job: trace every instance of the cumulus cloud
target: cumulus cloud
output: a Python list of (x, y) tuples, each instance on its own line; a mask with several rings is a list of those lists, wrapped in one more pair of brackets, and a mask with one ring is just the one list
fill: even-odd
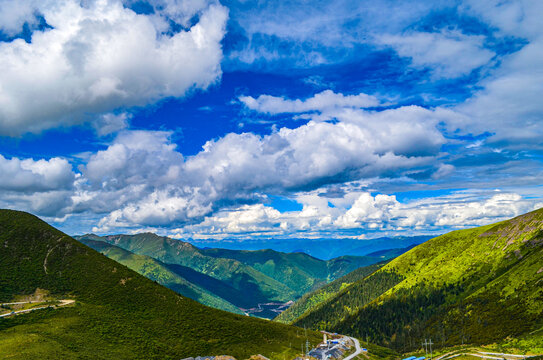
[(98, 136), (103, 136), (112, 134), (124, 129), (128, 127), (128, 120), (130, 117), (130, 115), (126, 113), (116, 114), (110, 113), (99, 116), (92, 124), (95, 129)]
[(304, 237), (323, 236), (340, 238), (345, 237), (357, 237), (365, 233), (378, 233), (392, 235), (402, 233), (414, 234), (418, 232), (435, 233), (440, 231), (484, 225), (513, 217), (543, 206), (543, 202), (523, 197), (518, 194), (510, 192), (456, 192), (446, 196), (430, 197), (403, 202), (398, 201), (394, 195), (379, 194), (373, 195), (368, 192), (353, 191), (340, 198), (324, 198), (320, 190), (299, 194), (294, 198), (304, 206), (301, 211), (290, 211), (281, 213), (271, 207), (260, 204), (241, 206), (235, 209), (223, 210), (207, 217), (200, 223), (170, 230), (169, 234), (176, 237), (209, 238), (235, 238), (242, 239), (256, 236), (271, 237)]
[(49, 160), (41, 159), (36, 161), (32, 159), (24, 159), (14, 158), (8, 159), (0, 155), (0, 189), (3, 190), (21, 192), (41, 192), (50, 190), (65, 189), (72, 187), (75, 176), (72, 171), (72, 167), (67, 160), (59, 158), (53, 158)]
[(0, 191), (2, 195), (0, 199), (0, 208), (24, 209), (43, 216), (54, 217), (62, 217), (69, 211), (72, 204), (71, 197), (74, 190), (74, 183), (79, 175), (74, 174), (71, 164), (65, 159), (60, 158), (42, 159), (36, 160), (32, 159), (6, 158), (0, 154)]
[(439, 33), (417, 32), (413, 32), (397, 35), (381, 35), (376, 37), (377, 43), (392, 47), (400, 56), (410, 58), (414, 67), (430, 69), (434, 77), (439, 78), (453, 78), (469, 74), (471, 71), (489, 63), (495, 54), (484, 47), (484, 36), (466, 35), (459, 32), (453, 32), (449, 31)]
[[(88, 121), (116, 109), (144, 105), (170, 96), (179, 97), (196, 88), (204, 89), (217, 80), (221, 73), (220, 62), (222, 58), (221, 41), (224, 35), (227, 12), (221, 5), (195, 1), (185, 2), (167, 1), (158, 13), (148, 15), (136, 13), (123, 5), (120, 0), (99, 0), (82, 3), (74, 0), (60, 1), (25, 1), (20, 5), (12, 5), (2, 2), (2, 20), (13, 14), (15, 18), (0, 25), (4, 29), (13, 30), (40, 14), (51, 28), (33, 32), (30, 44), (21, 39), (0, 43), (0, 66), (3, 72), (0, 82), (0, 134), (13, 135)], [(167, 21), (194, 16), (196, 11), (199, 21), (187, 29), (171, 34)]]
[(435, 126), (448, 116), (448, 112), (436, 112), (418, 107), (407, 107), (373, 113), (358, 109), (343, 110), (337, 114), (338, 122), (313, 121), (294, 129), (283, 128), (266, 136), (260, 136), (250, 133), (228, 134), (222, 138), (206, 142), (201, 153), (184, 158), (170, 141), (166, 132), (133, 131), (121, 132), (109, 147), (91, 156), (86, 165), (81, 167), (82, 183), (79, 189), (85, 196), (80, 196), (77, 207), (81, 210), (89, 208), (96, 212), (111, 212), (101, 223), (102, 228), (132, 224), (157, 225), (197, 222), (213, 212), (232, 205), (260, 201), (264, 192), (296, 191), (319, 188), (323, 185), (374, 177), (391, 177), (406, 176), (415, 169), (443, 174), (443, 170), (435, 170), (438, 165), (437, 157), (445, 140)]
[(460, 193), (449, 196), (413, 201), (404, 205), (397, 201), (395, 196), (381, 195), (372, 196), (368, 193), (363, 193), (346, 213), (337, 219), (336, 224), (341, 228), (350, 228), (365, 227), (370, 229), (393, 230), (414, 229), (419, 230), (437, 228), (459, 228), (483, 225), (505, 219), (542, 207), (543, 203), (529, 199), (525, 199), (515, 193), (499, 193), (487, 198), (479, 198)]
[(331, 90), (326, 90), (304, 100), (297, 99), (293, 100), (267, 95), (261, 95), (256, 99), (250, 96), (242, 96), (238, 99), (248, 108), (255, 111), (271, 114), (288, 113), (301, 113), (315, 111), (323, 111), (329, 109), (341, 107), (364, 108), (374, 107), (380, 105), (380, 101), (374, 96), (362, 93), (357, 95), (344, 95), (340, 93), (335, 93)]

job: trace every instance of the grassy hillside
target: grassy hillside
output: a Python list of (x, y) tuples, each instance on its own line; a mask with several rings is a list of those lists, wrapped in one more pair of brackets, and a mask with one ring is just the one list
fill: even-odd
[(334, 296), (297, 319), (294, 323), (355, 335), (404, 351), (420, 346), (420, 339), (432, 337), (438, 347), (463, 343), (482, 344), (495, 343), (514, 343), (527, 349), (543, 339), (543, 209), (499, 223), (468, 230), (455, 231), (433, 239), (398, 257), (382, 268), (369, 276), (347, 287)]
[[(242, 304), (246, 307), (256, 306), (256, 304), (272, 301), (288, 301), (296, 297), (295, 291), (278, 281), (264, 274), (252, 267), (234, 259), (212, 257), (207, 255), (199, 249), (188, 243), (148, 233), (133, 235), (117, 235), (100, 237), (101, 240), (137, 254), (149, 256), (163, 263), (185, 266), (221, 281), (238, 291), (240, 297), (234, 300), (235, 305)], [(86, 235), (76, 239), (87, 239)], [(96, 240), (96, 236), (91, 235)]]
[[(246, 251), (219, 249), (199, 249), (188, 243), (149, 233), (133, 235), (117, 235), (101, 237), (92, 234), (76, 237), (82, 241), (89, 240), (100, 240), (137, 254), (148, 256), (168, 265), (169, 269), (186, 271), (182, 269), (177, 269), (176, 266), (188, 267), (206, 277), (206, 279), (190, 274), (195, 281), (201, 281), (195, 284), (208, 290), (227, 301), (241, 308), (252, 308), (263, 302), (278, 301), (284, 302), (297, 299), (307, 292), (317, 288), (361, 266), (369, 265), (381, 260), (381, 257), (358, 257), (348, 256), (326, 261), (320, 260), (303, 253), (284, 253), (271, 250)], [(220, 281), (222, 285), (214, 284), (210, 287), (210, 278)]]
[(128, 251), (102, 241), (88, 240), (82, 240), (81, 242), (112, 259), (122, 264), (148, 278), (175, 291), (183, 296), (188, 297), (205, 305), (239, 314), (244, 313), (237, 307), (203, 287), (199, 286), (198, 282), (192, 282), (183, 276), (189, 269), (183, 269), (183, 266), (170, 267), (166, 264), (147, 256), (134, 254)]
[[(54, 310), (43, 310), (0, 320), (0, 358), (25, 359), (176, 359), (190, 356), (212, 354), (230, 354), (242, 359), (257, 353), (282, 359), (282, 353), (294, 354), (304, 340), (299, 329), (213, 309), (181, 296), (76, 241), (30, 214), (0, 209), (0, 301), (6, 302), (20, 295), (33, 293), (37, 288), (45, 289), (58, 298), (74, 298), (77, 305)], [(316, 341), (316, 334), (310, 333), (311, 341)]]
[(289, 324), (295, 321), (306, 313), (314, 309), (321, 304), (337, 295), (340, 291), (355, 282), (366, 277), (384, 265), (382, 264), (376, 264), (365, 267), (362, 267), (316, 290), (306, 294), (278, 316), (274, 320), (282, 323)]

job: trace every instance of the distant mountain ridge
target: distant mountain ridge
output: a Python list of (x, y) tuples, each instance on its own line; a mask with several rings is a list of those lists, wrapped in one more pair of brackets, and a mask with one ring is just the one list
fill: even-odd
[[(146, 276), (189, 297), (208, 305), (232, 312), (232, 307), (250, 309), (267, 302), (285, 302), (297, 299), (309, 291), (313, 290), (362, 266), (370, 265), (389, 257), (385, 254), (373, 257), (344, 256), (326, 261), (321, 260), (304, 253), (285, 253), (267, 249), (254, 251), (211, 248), (207, 249), (198, 248), (189, 243), (148, 233), (134, 235), (113, 235), (100, 237), (92, 234), (74, 237), (75, 238)], [(109, 248), (105, 248), (95, 242), (102, 242), (139, 256), (146, 256), (148, 261), (147, 268), (134, 263), (134, 257), (120, 256), (119, 251), (113, 251)], [(158, 262), (164, 274), (159, 271), (152, 272), (148, 270), (152, 262), (156, 271)], [(179, 285), (189, 281), (193, 286)]]
[(189, 239), (183, 240), (203, 249), (218, 248), (233, 250), (256, 250), (269, 249), (287, 253), (302, 252), (322, 260), (328, 260), (346, 255), (357, 256), (365, 256), (377, 251), (404, 248), (415, 245), (418, 245), (436, 236), (434, 235), (421, 235), (419, 236), (407, 236), (385, 237), (370, 239), (353, 239), (345, 238), (337, 239), (333, 238), (309, 239), (300, 238), (284, 239), (246, 239), (242, 240), (230, 239), (215, 240)]
[(296, 319), (281, 319), (294, 324), (315, 329), (325, 329), (368, 339), (373, 342), (406, 352), (418, 348), (420, 339), (430, 338), (439, 346), (457, 345), (462, 343), (481, 344), (497, 343), (514, 348), (543, 350), (543, 257), (543, 208), (513, 219), (472, 229), (454, 231), (430, 240), (399, 256), (380, 269), (344, 288), (330, 298), (301, 313)]

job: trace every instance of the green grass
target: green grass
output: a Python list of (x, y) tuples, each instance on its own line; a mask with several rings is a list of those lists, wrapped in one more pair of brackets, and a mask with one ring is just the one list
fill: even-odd
[(543, 209), (504, 222), (472, 229), (451, 232), (420, 245), (393, 260), (375, 273), (345, 288), (336, 295), (301, 315), (294, 323), (368, 338), (372, 341), (405, 352), (416, 348), (422, 339), (432, 337), (438, 347), (446, 347), (464, 342), (477, 345), (493, 343), (528, 348), (533, 348), (540, 337), (539, 332), (543, 323)]
[[(295, 353), (305, 339), (300, 329), (258, 319), (233, 314), (210, 308), (183, 297), (78, 242), (29, 214), (10, 210), (0, 210), (0, 301), (7, 302), (17, 296), (33, 294), (37, 288), (45, 289), (58, 298), (76, 298), (76, 306), (49, 310), (38, 310), (27, 314), (0, 320), (0, 358), (21, 359), (176, 359), (192, 356), (215, 354), (230, 354), (242, 360), (257, 352), (270, 357), (272, 353), (290, 352)], [(318, 339), (318, 334), (310, 332), (311, 341)]]

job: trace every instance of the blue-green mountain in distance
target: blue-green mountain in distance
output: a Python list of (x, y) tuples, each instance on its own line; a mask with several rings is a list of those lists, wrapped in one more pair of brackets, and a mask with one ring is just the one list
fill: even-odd
[(254, 250), (271, 249), (277, 251), (290, 253), (295, 252), (302, 252), (322, 260), (329, 260), (333, 258), (347, 255), (360, 256), (364, 256), (376, 251), (405, 248), (411, 246), (420, 244), (434, 237), (436, 235), (422, 235), (420, 236), (408, 236), (386, 237), (371, 239), (354, 239), (344, 238), (340, 239), (328, 238), (310, 239), (302, 238), (280, 239), (246, 239), (242, 240), (232, 239), (212, 240), (214, 239), (189, 239), (183, 240), (201, 248), (221, 248), (233, 250)]

